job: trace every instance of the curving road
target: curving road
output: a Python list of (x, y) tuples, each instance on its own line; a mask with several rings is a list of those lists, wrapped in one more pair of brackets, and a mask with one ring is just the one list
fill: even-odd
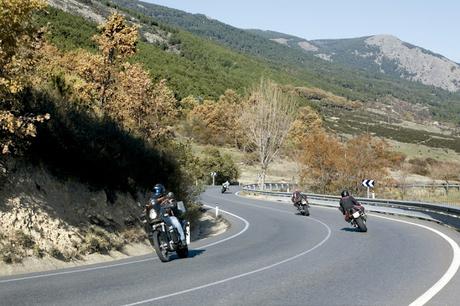
[[(415, 301), (414, 305), (421, 305), (428, 300), (427, 305), (457, 305), (460, 297), (460, 277), (455, 268), (457, 257), (451, 244), (439, 235), (444, 233), (452, 239), (452, 243), (460, 243), (460, 233), (437, 224), (392, 217), (369, 216), (369, 233), (356, 233), (345, 223), (337, 210), (317, 207), (311, 207), (311, 217), (298, 216), (291, 205), (247, 199), (228, 193), (220, 195), (220, 189), (211, 188), (202, 195), (203, 202), (211, 207), (216, 205), (228, 212), (225, 216), (232, 224), (231, 228), (224, 234), (194, 242), (191, 246), (190, 258), (174, 260), (168, 263), (161, 263), (154, 254), (105, 264), (4, 278), (0, 278), (0, 305), (7, 305), (264, 305), (409, 305)], [(437, 232), (416, 225), (429, 226)]]

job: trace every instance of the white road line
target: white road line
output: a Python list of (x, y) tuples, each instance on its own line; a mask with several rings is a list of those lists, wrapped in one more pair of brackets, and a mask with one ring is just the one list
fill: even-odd
[[(443, 276), (429, 289), (419, 297), (408, 306), (421, 306), (426, 304), (430, 300), (446, 286), (450, 280), (454, 277), (458, 270), (460, 266), (460, 248), (455, 241), (445, 234), (439, 231), (428, 226), (415, 223), (411, 222), (387, 217), (375, 214), (370, 214), (374, 217), (390, 220), (391, 221), (404, 223), (420, 227), (430, 231), (438, 235), (448, 242), (451, 247), (453, 252), (453, 256), (452, 261), (449, 267)], [(327, 209), (337, 209), (333, 207), (328, 207), (318, 206), (316, 207)], [(240, 197), (239, 192), (236, 195)]]
[(22, 277), (10, 279), (2, 280), (0, 280), (0, 283), (6, 283), (24, 280), (34, 279), (54, 276), (70, 274), (77, 273), (92, 271), (97, 270), (110, 268), (122, 266), (132, 264), (154, 260), (154, 258), (148, 258), (146, 259), (145, 259), (134, 261), (127, 262), (123, 263), (113, 264), (105, 266), (100, 267), (86, 268), (77, 270), (65, 271), (49, 273), (31, 276)]
[[(149, 261), (153, 261), (158, 259), (155, 257), (153, 258), (149, 258), (145, 259), (114, 264), (89, 268), (67, 271), (56, 272), (36, 275), (32, 276), (27, 276), (4, 280), (0, 280), (0, 284), (26, 280), (42, 278), (70, 274), (79, 273), (98, 270), (111, 268), (134, 264)], [(216, 245), (224, 242), (234, 238), (244, 233), (249, 227), (249, 222), (243, 218), (240, 217), (232, 213), (222, 210), (220, 211), (224, 213), (228, 214), (243, 221), (245, 225), (243, 229), (239, 232), (229, 237), (223, 239), (200, 247), (200, 248), (204, 248)], [(204, 205), (210, 207), (212, 206)]]
[(452, 248), (453, 252), (453, 258), (451, 263), (448, 269), (442, 277), (428, 290), (410, 304), (410, 306), (421, 306), (425, 304), (444, 288), (448, 283), (454, 276), (458, 270), (460, 266), (460, 249), (457, 243), (452, 239), (450, 237), (439, 231), (430, 227), (423, 225), (407, 221), (390, 218), (382, 216), (374, 215), (373, 216), (394, 221), (408, 224), (420, 227), (428, 230), (438, 235), (448, 242)]
[[(201, 248), (203, 248), (216, 245), (224, 242), (234, 238), (242, 234), (249, 228), (250, 224), (247, 220), (241, 217), (227, 211), (220, 209), (220, 211), (239, 219), (244, 222), (245, 226), (241, 231), (231, 236), (218, 241), (213, 243), (208, 244), (204, 246), (201, 246)], [(212, 208), (214, 207), (207, 205), (203, 205)]]
[(320, 242), (313, 247), (305, 251), (276, 263), (254, 270), (227, 278), (214, 282), (195, 287), (188, 289), (165, 295), (132, 303), (123, 305), (126, 306), (131, 306), (143, 304), (152, 302), (171, 297), (195, 291), (227, 282), (230, 281), (241, 278), (273, 268), (296, 259), (311, 252), (319, 247), (325, 243), (330, 237), (332, 232), (328, 225), (317, 219), (313, 218), (308, 219), (318, 222), (324, 226), (325, 226), (328, 232), (327, 236)]

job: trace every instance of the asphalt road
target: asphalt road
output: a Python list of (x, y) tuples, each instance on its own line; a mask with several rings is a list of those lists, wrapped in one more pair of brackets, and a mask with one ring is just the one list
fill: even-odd
[[(161, 263), (154, 254), (115, 262), (55, 271), (0, 278), (0, 305), (7, 305), (265, 305), (408, 305), (415, 301), (417, 306), (424, 304), (418, 299), (428, 293), (428, 305), (457, 305), (460, 297), (460, 273), (456, 273), (455, 264), (458, 259), (451, 244), (439, 235), (444, 234), (451, 238), (453, 243), (460, 243), (460, 232), (429, 222), (393, 217), (389, 219), (371, 215), (368, 221), (369, 232), (365, 233), (356, 232), (344, 222), (338, 210), (311, 206), (311, 217), (297, 216), (294, 207), (287, 204), (246, 199), (229, 193), (222, 195), (217, 187), (203, 194), (202, 199), (205, 204), (225, 210), (224, 216), (233, 225), (225, 234), (191, 243), (190, 257), (186, 259), (175, 259), (168, 263)], [(432, 227), (436, 232), (417, 225)]]

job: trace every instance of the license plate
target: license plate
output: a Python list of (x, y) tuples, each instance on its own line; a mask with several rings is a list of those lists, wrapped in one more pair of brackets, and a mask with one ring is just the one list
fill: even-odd
[(356, 212), (351, 215), (355, 218), (358, 218), (360, 215), (359, 211)]

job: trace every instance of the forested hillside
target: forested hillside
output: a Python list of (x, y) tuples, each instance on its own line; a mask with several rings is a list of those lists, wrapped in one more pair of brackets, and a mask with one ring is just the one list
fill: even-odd
[[(125, 8), (153, 18), (158, 21), (182, 28), (204, 38), (212, 40), (240, 52), (264, 59), (273, 65), (279, 66), (300, 81), (335, 93), (351, 99), (364, 101), (377, 100), (383, 97), (390, 96), (413, 103), (421, 103), (429, 106), (434, 116), (439, 119), (449, 120), (457, 122), (460, 114), (460, 94), (448, 92), (448, 91), (395, 77), (395, 75), (388, 75), (380, 73), (377, 69), (369, 70), (360, 69), (358, 64), (352, 69), (339, 62), (332, 63), (319, 58), (299, 48), (293, 48), (275, 42), (256, 34), (229, 26), (216, 20), (212, 20), (201, 14), (191, 14), (157, 5), (137, 1), (111, 0), (106, 3), (116, 3), (118, 8)], [(384, 65), (393, 65), (390, 60)], [(364, 69), (366, 64), (360, 64)], [(355, 40), (350, 43), (357, 43)]]

